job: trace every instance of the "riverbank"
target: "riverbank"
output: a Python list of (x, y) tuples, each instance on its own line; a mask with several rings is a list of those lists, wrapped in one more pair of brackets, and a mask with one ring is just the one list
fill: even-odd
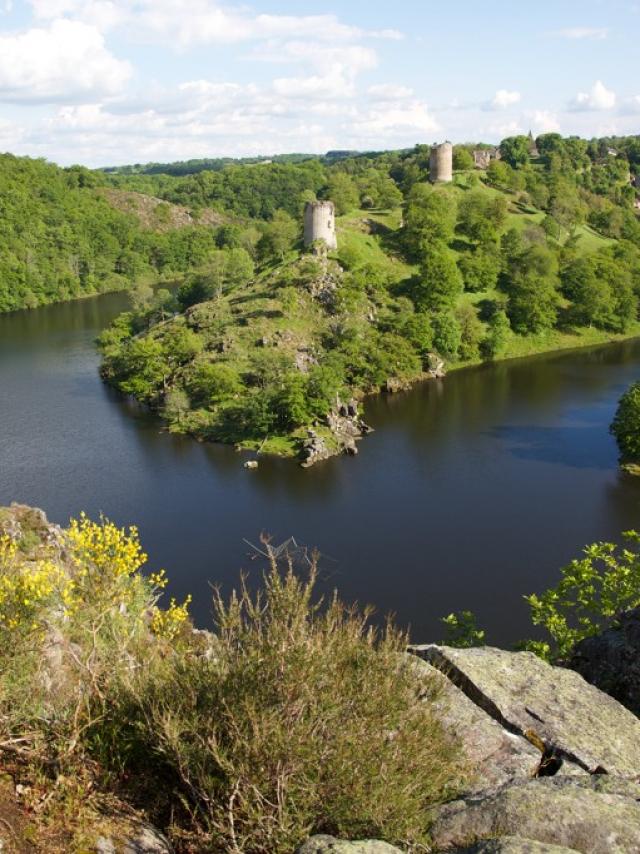
[[(496, 364), (592, 347), (599, 347), (634, 340), (640, 337), (640, 322), (636, 322), (626, 333), (615, 333), (588, 327), (578, 328), (568, 332), (553, 329), (539, 334), (525, 337), (513, 335), (508, 342), (503, 354), (489, 361), (480, 359), (448, 363), (445, 368), (447, 374), (475, 368), (489, 364)], [(293, 459), (300, 457), (300, 449), (308, 437), (308, 430), (304, 428), (288, 437), (275, 437), (262, 442), (248, 441), (235, 444), (238, 451), (251, 451), (260, 456), (274, 456)], [(375, 397), (409, 390), (424, 382), (430, 382), (436, 377), (431, 373), (422, 371), (418, 376), (400, 381), (391, 381), (381, 390), (359, 395), (359, 401), (364, 404)], [(345, 449), (326, 426), (315, 427), (332, 453), (323, 456), (322, 460), (345, 453)], [(366, 432), (357, 438), (363, 438)]]
[[(243, 540), (258, 543), (261, 529), (271, 533), (277, 543), (291, 536), (329, 555), (327, 595), (336, 574), (346, 597), (394, 611), (403, 625), (412, 625), (417, 639), (437, 637), (437, 618), (457, 607), (460, 587), (465, 589), (464, 607), (473, 609), (499, 646), (523, 636), (524, 605), (520, 593), (554, 581), (554, 572), (590, 539), (615, 540), (621, 530), (636, 528), (640, 480), (618, 473), (616, 444), (608, 431), (621, 391), (640, 376), (640, 341), (632, 340), (592, 350), (588, 347), (454, 371), (442, 382), (422, 382), (408, 392), (367, 397), (363, 414), (376, 431), (359, 443), (360, 455), (354, 459), (333, 458), (308, 473), (290, 460), (263, 455), (257, 472), (244, 472), (242, 455), (229, 446), (166, 433), (151, 412), (112, 392), (100, 381), (95, 339), (127, 306), (127, 294), (111, 295), (0, 317), (0, 409), (3, 413), (0, 448), (0, 504), (16, 500), (49, 508), (53, 519), (63, 523), (84, 508), (96, 518), (101, 511), (119, 522), (135, 521), (153, 547), (153, 567), (181, 566), (170, 592), (179, 599), (194, 591), (201, 626), (210, 621), (209, 582), (213, 575), (226, 586), (235, 583), (235, 569), (256, 567)], [(518, 541), (527, 557), (514, 566), (514, 543)], [(490, 593), (498, 582), (503, 592), (498, 602)]]

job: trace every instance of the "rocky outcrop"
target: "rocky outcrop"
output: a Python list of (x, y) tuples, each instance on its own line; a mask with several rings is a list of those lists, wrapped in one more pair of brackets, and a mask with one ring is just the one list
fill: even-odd
[(442, 378), (446, 375), (445, 364), (441, 357), (434, 353), (429, 353), (427, 357), (427, 374), (432, 378)]
[(513, 779), (529, 779), (538, 773), (543, 757), (541, 751), (524, 738), (506, 729), (472, 701), (441, 672), (423, 660), (416, 659), (417, 675), (423, 675), (433, 684), (434, 679), (438, 689), (435, 705), (445, 726), (460, 739), (465, 754), (472, 766), (473, 776), (468, 792), (478, 791), (491, 786), (499, 786)]
[(567, 666), (581, 674), (588, 682), (615, 698), (640, 718), (640, 607), (620, 615), (616, 625), (597, 635), (586, 639), (577, 644), (570, 658), (567, 662)]
[(295, 854), (401, 854), (399, 849), (384, 842), (376, 840), (350, 841), (340, 840), (328, 835), (318, 835), (312, 837), (304, 843), (296, 850)]
[(305, 281), (305, 286), (312, 298), (316, 301), (330, 314), (335, 313), (337, 297), (337, 291), (342, 281), (343, 271), (339, 265), (327, 259), (322, 249), (317, 257), (318, 268), (316, 275)]
[(330, 457), (344, 453), (354, 456), (359, 452), (355, 442), (363, 436), (374, 431), (362, 419), (359, 414), (357, 401), (353, 399), (345, 404), (338, 401), (336, 407), (327, 415), (326, 423), (332, 435), (330, 443), (313, 429), (309, 429), (307, 439), (303, 442), (301, 450), (302, 466), (306, 468)]
[(155, 828), (148, 824), (125, 825), (121, 830), (109, 836), (101, 836), (96, 841), (95, 854), (173, 854), (174, 849), (164, 835)]
[(63, 549), (64, 545), (62, 530), (58, 525), (49, 522), (43, 510), (14, 502), (8, 507), (0, 508), (0, 535), (6, 535), (16, 542), (28, 547), (30, 555), (36, 560), (40, 555), (40, 551), (46, 552), (52, 547), (59, 551)]
[(309, 429), (307, 438), (303, 441), (300, 454), (301, 458), (301, 466), (305, 468), (309, 468), (317, 463), (330, 458), (337, 453), (329, 447), (324, 437), (318, 435), (314, 429)]
[(448, 854), (572, 854), (576, 849), (550, 844), (542, 843), (521, 837), (511, 836), (485, 840), (464, 849), (458, 848), (449, 851)]
[[(561, 846), (585, 854), (629, 854), (640, 851), (640, 784), (603, 775), (585, 776), (579, 777), (558, 777), (515, 781), (502, 787), (449, 803), (435, 811), (431, 835), (436, 850), (460, 849), (468, 851), (471, 842), (498, 836), (515, 835), (550, 845)], [(477, 848), (470, 851), (505, 850), (498, 848)]]
[(640, 774), (640, 720), (613, 699), (585, 681), (578, 673), (548, 664), (529, 652), (513, 653), (487, 647), (464, 649), (428, 645), (412, 647), (411, 651), (438, 668), (480, 708), (507, 730), (540, 746), (544, 750), (545, 766), (540, 773), (551, 776), (561, 770), (576, 773), (605, 773), (632, 777)]

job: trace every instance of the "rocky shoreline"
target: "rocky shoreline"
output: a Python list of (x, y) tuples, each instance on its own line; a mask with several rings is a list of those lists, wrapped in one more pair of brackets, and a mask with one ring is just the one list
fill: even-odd
[[(347, 404), (338, 401), (333, 410), (327, 414), (325, 423), (330, 433), (330, 440), (324, 437), (314, 428), (310, 428), (306, 439), (302, 442), (300, 453), (302, 468), (308, 468), (331, 457), (345, 454), (353, 457), (358, 454), (357, 441), (375, 430), (363, 420), (359, 412), (359, 402), (353, 397)], [(427, 358), (427, 370), (413, 381), (403, 380), (396, 377), (389, 378), (379, 393), (393, 394), (407, 390), (421, 381), (433, 379), (441, 379), (446, 376), (445, 363), (437, 354), (430, 353)]]

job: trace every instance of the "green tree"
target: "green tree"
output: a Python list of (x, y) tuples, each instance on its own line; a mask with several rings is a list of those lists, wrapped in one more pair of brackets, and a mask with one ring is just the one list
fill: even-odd
[(511, 273), (506, 289), (509, 297), (508, 314), (513, 330), (524, 334), (540, 332), (553, 326), (556, 322), (559, 302), (557, 266), (557, 260), (554, 254), (544, 246), (532, 246), (517, 257), (515, 267)]
[(444, 243), (432, 243), (423, 248), (419, 282), (414, 286), (412, 295), (418, 310), (439, 310), (454, 306), (457, 299), (463, 291), (463, 283), (461, 274), (457, 266), (454, 254)]
[(458, 307), (455, 312), (455, 316), (458, 322), (460, 329), (460, 343), (458, 349), (458, 354), (461, 360), (474, 360), (478, 358), (480, 354), (480, 344), (483, 334), (483, 326), (478, 318), (476, 310), (473, 306), (466, 304)]
[(479, 190), (473, 190), (465, 194), (458, 207), (458, 230), (472, 240), (483, 245), (496, 241), (505, 222), (507, 209), (506, 200), (502, 197), (489, 197), (485, 191)]
[(359, 206), (359, 196), (358, 189), (354, 181), (346, 172), (334, 171), (330, 176), (327, 185), (325, 196), (333, 202), (336, 208), (336, 212), (338, 216), (344, 215)]
[(308, 403), (306, 378), (298, 372), (290, 372), (283, 377), (280, 388), (276, 391), (273, 397), (273, 407), (279, 428), (287, 432), (308, 423), (312, 418)]
[(474, 159), (470, 151), (465, 146), (455, 146), (453, 154), (453, 168), (457, 171), (466, 171), (474, 168)]
[(433, 344), (438, 353), (446, 358), (456, 358), (458, 354), (461, 342), (461, 330), (458, 321), (451, 311), (441, 311), (433, 315), (432, 319), (433, 331)]
[(513, 168), (525, 165), (529, 162), (529, 157), (530, 141), (528, 136), (521, 135), (504, 138), (500, 144), (500, 150), (503, 160)]
[(225, 286), (234, 289), (246, 285), (253, 277), (255, 272), (254, 263), (248, 252), (243, 248), (238, 247), (229, 249), (226, 253), (224, 269), (224, 278)]
[(506, 348), (511, 332), (511, 327), (506, 312), (501, 309), (494, 312), (488, 323), (488, 331), (486, 336), (480, 346), (482, 357), (488, 360), (494, 359), (502, 355)]
[(456, 220), (456, 206), (455, 199), (445, 190), (424, 184), (418, 184), (412, 190), (409, 196), (405, 218), (405, 238), (407, 247), (412, 254), (418, 256), (425, 243), (432, 243), (436, 241), (448, 243), (453, 239)]
[(170, 368), (165, 356), (164, 348), (160, 342), (151, 336), (147, 336), (130, 341), (122, 351), (117, 360), (118, 388), (126, 394), (130, 394), (143, 401), (150, 401), (156, 398), (163, 387), (170, 372)]
[(617, 442), (622, 463), (640, 463), (640, 381), (635, 381), (625, 392), (620, 399), (611, 427), (611, 431)]
[(235, 368), (223, 362), (201, 362), (196, 363), (187, 381), (187, 389), (194, 403), (199, 406), (214, 406), (222, 401), (233, 397), (241, 391), (242, 386), (239, 374)]
[(500, 258), (497, 251), (484, 251), (481, 247), (473, 251), (462, 253), (457, 261), (464, 281), (465, 290), (475, 292), (493, 289), (496, 285), (500, 268)]
[(544, 627), (551, 636), (551, 643), (543, 641), (528, 642), (528, 647), (547, 660), (565, 659), (577, 643), (584, 638), (597, 634), (611, 626), (617, 615), (640, 604), (640, 556), (638, 552), (639, 535), (632, 531), (626, 533), (627, 545), (623, 548), (604, 542), (592, 544), (584, 549), (584, 557), (562, 568), (560, 582), (540, 595), (533, 594), (525, 598), (531, 610), (531, 618), (534, 625)]
[(282, 259), (292, 249), (300, 234), (299, 224), (284, 210), (274, 211), (271, 221), (265, 226), (263, 234), (258, 244), (258, 250), (263, 258)]

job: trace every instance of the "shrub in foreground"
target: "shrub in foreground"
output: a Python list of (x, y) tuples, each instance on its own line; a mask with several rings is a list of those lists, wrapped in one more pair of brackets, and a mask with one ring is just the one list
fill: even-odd
[(311, 832), (325, 832), (348, 838), (378, 837), (413, 846), (427, 841), (426, 807), (456, 793), (466, 773), (459, 747), (439, 721), (433, 702), (437, 695), (436, 684), (416, 674), (415, 663), (403, 653), (408, 638), (390, 626), (380, 633), (370, 627), (368, 615), (343, 606), (336, 598), (325, 604), (314, 600), (315, 568), (301, 581), (289, 564), (282, 573), (273, 558), (261, 593), (252, 595), (245, 585), (226, 604), (218, 594), (215, 598), (216, 635), (207, 654), (178, 656), (154, 678), (131, 683), (126, 697), (113, 716), (130, 734), (116, 738), (113, 754), (136, 733), (137, 751), (146, 757), (147, 774), (172, 773), (176, 793), (188, 807), (192, 823), (207, 851), (290, 852)]

